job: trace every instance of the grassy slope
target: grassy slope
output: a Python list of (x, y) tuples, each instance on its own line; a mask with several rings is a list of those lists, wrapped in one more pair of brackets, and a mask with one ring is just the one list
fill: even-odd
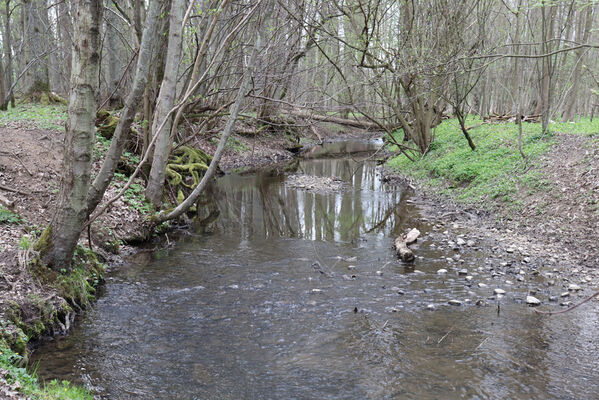
[[(517, 190), (537, 191), (550, 190), (549, 183), (538, 166), (540, 156), (546, 153), (555, 142), (552, 132), (580, 134), (592, 136), (599, 132), (599, 120), (590, 121), (587, 117), (575, 123), (551, 123), (547, 134), (541, 135), (541, 123), (523, 123), (523, 150), (527, 157), (526, 161), (520, 156), (517, 143), (518, 127), (513, 123), (496, 123), (483, 125), (469, 131), (477, 147), (476, 151), (471, 151), (455, 119), (446, 120), (436, 128), (435, 139), (428, 154), (412, 162), (403, 155), (398, 155), (388, 161), (388, 167), (434, 188), (462, 203), (487, 207), (491, 200), (500, 201), (511, 207), (518, 205)], [(466, 125), (472, 127), (481, 121), (470, 117)], [(401, 138), (403, 134), (398, 133), (396, 137)]]
[[(14, 391), (34, 399), (47, 400), (66, 400), (93, 399), (93, 395), (84, 389), (73, 385), (66, 381), (59, 382), (55, 381), (45, 384), (38, 381), (35, 372), (28, 372), (27, 369), (19, 366), (22, 362), (22, 357), (6, 347), (8, 343), (4, 340), (0, 340), (0, 385), (9, 384)], [(64, 130), (64, 122), (66, 118), (66, 107), (61, 105), (19, 104), (15, 107), (0, 113), (0, 126), (13, 122), (25, 122), (42, 129)], [(20, 217), (1, 206), (0, 209), (0, 223), (20, 223)], [(12, 324), (12, 321), (0, 321), (0, 326), (6, 330), (5, 324)], [(78, 279), (77, 282), (83, 282), (88, 277), (84, 275), (83, 279)], [(25, 342), (29, 340), (28, 336), (22, 338)], [(76, 271), (68, 276), (75, 275)]]

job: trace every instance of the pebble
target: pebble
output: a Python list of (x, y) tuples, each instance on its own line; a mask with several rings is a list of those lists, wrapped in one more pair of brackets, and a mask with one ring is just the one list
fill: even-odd
[(312, 291), (310, 292), (315, 293), (321, 293), (322, 291), (322, 289), (312, 289)]
[(486, 306), (488, 305), (486, 301), (482, 299), (479, 299), (474, 303), (478, 306)]
[(461, 275), (466, 275), (468, 274), (468, 270), (466, 269), (462, 269), (458, 271), (458, 274)]
[(528, 257), (524, 257), (523, 260), (524, 263), (530, 263), (531, 259)]
[(383, 274), (383, 272), (379, 270), (378, 269), (375, 273), (377, 274), (375, 275), (382, 276)]
[(568, 286), (568, 290), (571, 291), (577, 291), (581, 290), (581, 287), (579, 285), (575, 284), (571, 284)]
[(511, 247), (508, 247), (506, 250), (507, 253), (514, 253), (515, 249)]
[(466, 281), (470, 282), (471, 280), (472, 282), (473, 276), (470, 275), (465, 277)]
[(473, 240), (469, 240), (468, 239), (467, 244), (469, 247), (473, 247), (475, 245), (475, 241)]
[(514, 283), (512, 281), (508, 280), (506, 280), (505, 283), (507, 285), (511, 285)]
[(352, 280), (356, 278), (356, 275), (354, 275), (344, 274), (343, 277), (344, 280)]
[(526, 279), (521, 275), (520, 275), (516, 277), (517, 281), (522, 282)]
[(526, 297), (526, 303), (530, 305), (540, 305), (541, 303), (541, 301), (535, 297), (530, 295)]
[(494, 289), (494, 293), (497, 295), (503, 295), (507, 292), (504, 290), (499, 288), (495, 288), (497, 289)]
[(348, 265), (347, 268), (351, 270), (356, 269), (356, 266), (354, 265)]
[(562, 302), (561, 301), (560, 306), (566, 307), (571, 305), (571, 302), (569, 301), (565, 301), (567, 302)]
[(569, 297), (570, 295), (570, 293), (568, 292), (564, 292), (560, 294), (560, 297), (564, 298), (565, 297)]
[(527, 273), (522, 269), (520, 269), (518, 273), (520, 275), (524, 275)]
[(556, 302), (558, 301), (558, 297), (556, 296), (551, 296), (547, 299), (551, 302)]
[(238, 289), (239, 287), (238, 285), (234, 284), (230, 285), (229, 284), (228, 288), (233, 289)]
[(480, 288), (484, 288), (488, 287), (488, 285), (484, 283), (480, 282), (482, 283), (478, 283), (478, 287)]
[(456, 243), (457, 245), (462, 246), (466, 244), (466, 241), (465, 240), (461, 238), (457, 238)]
[(437, 274), (446, 274), (448, 272), (447, 269), (439, 269), (438, 271), (437, 269)]
[(448, 304), (454, 306), (459, 306), (463, 303), (459, 300), (453, 299), (448, 301)]
[(427, 310), (429, 310), (434, 311), (435, 309), (435, 305), (433, 304), (429, 304), (426, 306)]

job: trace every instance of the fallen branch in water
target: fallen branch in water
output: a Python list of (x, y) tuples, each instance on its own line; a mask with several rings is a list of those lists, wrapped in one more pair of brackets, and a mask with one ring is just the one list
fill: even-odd
[(596, 292), (582, 301), (564, 310), (556, 311), (543, 311), (535, 309), (534, 311), (537, 313), (549, 315), (559, 314), (568, 312), (578, 307), (596, 297), (599, 295), (599, 291)]
[(408, 245), (414, 243), (420, 235), (420, 231), (415, 228), (411, 229), (406, 236), (402, 235), (395, 239), (395, 243), (396, 252), (403, 262), (410, 262), (414, 261), (415, 257), (411, 249), (408, 248)]

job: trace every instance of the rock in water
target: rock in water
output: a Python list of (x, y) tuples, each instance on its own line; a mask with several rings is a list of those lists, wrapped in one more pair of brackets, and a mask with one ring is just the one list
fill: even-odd
[(405, 238), (405, 243), (408, 245), (413, 243), (417, 241), (418, 237), (420, 236), (420, 232), (418, 229), (414, 228), (408, 232), (408, 233)]
[(497, 295), (503, 295), (507, 292), (504, 290), (499, 288), (495, 288), (497, 289), (494, 289), (494, 293)]
[(536, 306), (541, 304), (541, 301), (535, 297), (530, 295), (526, 297), (526, 303), (533, 306)]
[(446, 274), (448, 272), (447, 269), (439, 269), (437, 272), (437, 274)]
[(466, 244), (466, 241), (465, 240), (461, 238), (457, 238), (456, 243), (458, 246), (462, 246)]
[(462, 302), (459, 300), (453, 299), (448, 301), (448, 304), (454, 306), (461, 306)]
[(568, 286), (568, 290), (571, 291), (577, 291), (581, 290), (581, 287), (579, 285), (575, 284), (571, 284)]

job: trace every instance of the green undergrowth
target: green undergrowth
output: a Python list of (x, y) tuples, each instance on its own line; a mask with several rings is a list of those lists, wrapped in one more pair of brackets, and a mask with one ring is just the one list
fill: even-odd
[(21, 366), (22, 362), (22, 357), (11, 350), (7, 348), (0, 347), (0, 370), (4, 371), (3, 378), (6, 383), (20, 393), (37, 400), (92, 400), (94, 397), (90, 392), (84, 389), (73, 385), (67, 381), (58, 381), (54, 380), (46, 384), (40, 382), (40, 380), (36, 377), (35, 372), (31, 373), (25, 368)]
[(10, 210), (4, 206), (0, 204), (0, 224), (18, 224), (22, 222), (20, 215)]
[[(403, 153), (388, 160), (389, 167), (403, 174), (414, 178), (454, 198), (458, 201), (485, 207), (489, 205), (489, 200), (495, 200), (518, 206), (516, 192), (524, 190), (529, 193), (551, 190), (551, 184), (537, 167), (541, 156), (547, 152), (555, 142), (554, 132), (579, 134), (589, 136), (597, 135), (599, 131), (599, 120), (591, 121), (587, 118), (574, 123), (551, 123), (546, 134), (542, 134), (541, 123), (523, 123), (523, 150), (527, 159), (523, 159), (518, 150), (518, 126), (514, 123), (497, 123), (485, 124), (470, 130), (470, 134), (477, 148), (473, 152), (469, 147), (455, 119), (444, 120), (435, 130), (435, 139), (425, 157), (417, 156), (413, 163)], [(470, 117), (465, 125), (474, 126), (480, 123), (480, 119)], [(394, 135), (399, 141), (404, 136), (400, 131)], [(390, 146), (396, 152), (396, 146)]]
[(64, 126), (67, 116), (67, 109), (66, 105), (60, 104), (50, 104), (46, 105), (38, 103), (19, 103), (13, 108), (9, 106), (8, 111), (0, 111), (0, 125), (5, 125), (11, 122), (26, 122), (39, 128), (44, 129), (64, 131)]
[[(97, 286), (103, 281), (104, 266), (93, 251), (80, 246), (75, 250), (72, 269), (56, 271), (44, 266), (37, 255), (36, 250), (42, 249), (50, 231), (45, 230), (34, 246), (30, 240), (24, 241), (21, 250), (32, 252), (33, 257), (29, 264), (29, 270), (33, 279), (46, 288), (40, 292), (32, 292), (16, 301), (10, 301), (5, 311), (5, 319), (0, 319), (0, 369), (7, 371), (3, 378), (20, 392), (34, 399), (93, 399), (90, 393), (65, 381), (59, 382), (53, 381), (46, 385), (40, 384), (34, 372), (30, 373), (23, 367), (27, 358), (27, 346), (29, 342), (57, 332), (63, 332), (68, 324), (73, 312), (84, 309), (95, 300)], [(47, 295), (55, 292), (57, 296)]]

